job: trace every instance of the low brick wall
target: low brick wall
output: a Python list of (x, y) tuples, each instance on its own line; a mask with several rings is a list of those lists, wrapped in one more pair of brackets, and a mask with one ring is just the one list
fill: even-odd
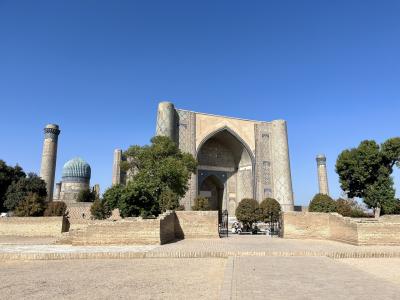
[(0, 218), (0, 235), (7, 236), (47, 237), (59, 237), (63, 234), (61, 233), (69, 230), (69, 224), (67, 219), (62, 217), (8, 217), (4, 218)]
[(144, 245), (163, 244), (172, 241), (175, 237), (174, 231), (175, 215), (172, 213), (166, 213), (154, 219), (132, 218), (127, 218), (119, 221), (105, 220), (96, 220), (89, 222), (85, 228), (70, 231), (70, 240), (73, 245), (127, 245), (131, 244)]
[(177, 239), (187, 239), (210, 238), (219, 238), (218, 227), (218, 211), (176, 211), (175, 234)]
[(308, 238), (313, 239), (325, 239), (329, 238), (330, 231), (329, 228), (329, 214), (321, 213), (295, 212), (283, 212), (283, 237), (288, 238), (295, 238), (304, 239)]
[(313, 213), (291, 212), (285, 212), (283, 215), (283, 226), (282, 237), (287, 238), (308, 239), (318, 239), (333, 240), (347, 243), (355, 245), (400, 245), (400, 216), (384, 216), (378, 219), (365, 219), (347, 218), (335, 213)]

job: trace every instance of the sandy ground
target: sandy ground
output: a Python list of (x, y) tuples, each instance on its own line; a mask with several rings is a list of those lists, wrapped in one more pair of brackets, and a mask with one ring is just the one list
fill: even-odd
[(218, 299), (224, 275), (225, 259), (148, 259), (114, 260), (105, 259), (99, 260), (40, 261), (1, 261), (0, 278), (0, 299), (7, 299), (153, 299)]

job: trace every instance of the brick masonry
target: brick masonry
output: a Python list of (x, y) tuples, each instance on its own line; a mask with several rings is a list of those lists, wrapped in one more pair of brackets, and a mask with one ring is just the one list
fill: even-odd
[(68, 219), (61, 217), (9, 217), (7, 218), (0, 218), (0, 235), (7, 236), (16, 236), (39, 237), (60, 237), (62, 234), (62, 232), (68, 231), (69, 227)]
[(322, 239), (339, 241), (355, 245), (400, 245), (400, 216), (384, 216), (378, 219), (356, 219), (344, 217), (335, 213), (330, 214), (324, 213), (296, 212), (285, 212), (283, 215), (283, 231), (282, 236), (285, 238), (308, 239)]

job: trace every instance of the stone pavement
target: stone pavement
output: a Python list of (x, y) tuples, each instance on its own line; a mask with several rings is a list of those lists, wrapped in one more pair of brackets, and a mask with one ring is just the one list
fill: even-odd
[[(167, 299), (280, 299), (400, 299), (400, 247), (392, 246), (355, 246), (331, 241), (311, 240), (293, 240), (274, 238), (263, 236), (234, 236), (228, 238), (200, 240), (183, 240), (165, 245), (131, 246), (83, 246), (57, 245), (54, 240), (14, 238), (0, 238), (0, 298), (5, 295), (9, 298), (57, 298), (68, 299), (83, 298), (106, 299), (110, 298)], [(66, 262), (62, 260), (73, 259)]]
[(342, 263), (338, 260), (334, 260), (324, 257), (232, 257), (228, 259), (223, 286), (221, 290), (221, 300), (230, 299), (234, 300), (241, 299), (312, 299), (347, 299), (400, 299), (400, 286), (381, 279), (371, 274), (359, 270)]
[(33, 240), (26, 242), (17, 241), (13, 243), (9, 239), (5, 242), (0, 239), (0, 259), (6, 260), (21, 259), (71, 259), (76, 258), (80, 259), (99, 258), (178, 258), (182, 257), (197, 258), (217, 257), (226, 258), (230, 256), (323, 256), (335, 258), (400, 257), (400, 246), (356, 246), (332, 241), (318, 240), (298, 240), (271, 238), (261, 235), (253, 236), (233, 235), (228, 238), (196, 240), (183, 240), (164, 245), (151, 245), (145, 246), (141, 245), (113, 246), (79, 246), (48, 244), (44, 243), (45, 240), (38, 240), (42, 243), (35, 244)]

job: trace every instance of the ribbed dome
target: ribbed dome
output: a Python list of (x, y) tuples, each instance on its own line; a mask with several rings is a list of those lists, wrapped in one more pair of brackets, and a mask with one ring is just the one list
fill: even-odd
[(63, 181), (70, 180), (79, 179), (90, 180), (91, 174), (91, 169), (89, 164), (81, 158), (77, 157), (70, 160), (64, 164), (62, 174)]

